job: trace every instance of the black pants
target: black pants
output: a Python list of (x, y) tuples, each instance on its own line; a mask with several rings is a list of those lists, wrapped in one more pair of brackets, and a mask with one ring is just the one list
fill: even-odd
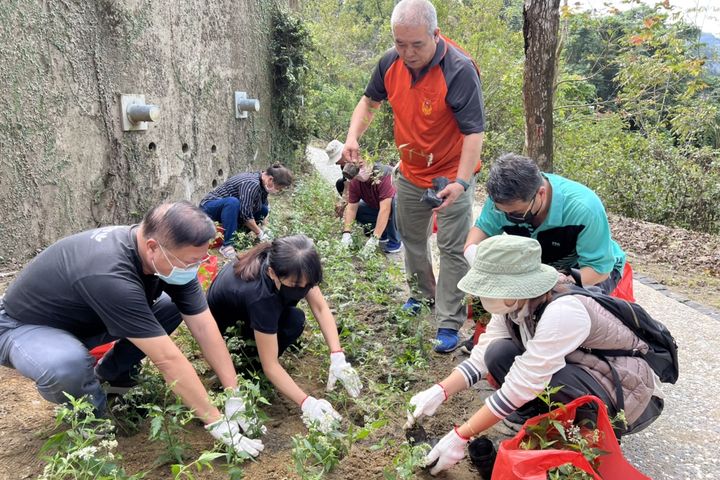
[[(305, 315), (303, 311), (296, 307), (287, 307), (281, 314), (278, 324), (277, 341), (278, 339), (278, 357), (289, 347), (297, 342), (303, 331), (305, 326)], [(245, 340), (250, 340), (254, 342), (254, 331), (250, 326), (248, 322), (243, 322), (240, 328), (240, 337)], [(248, 347), (243, 348), (245, 354), (249, 357), (257, 356), (257, 351), (256, 347)], [(224, 335), (226, 331), (232, 325), (228, 324), (221, 324), (219, 321), (218, 326)]]
[[(551, 401), (560, 402), (566, 404), (584, 395), (593, 395), (599, 398), (607, 405), (609, 414), (611, 418), (617, 413), (608, 394), (595, 378), (578, 365), (568, 364), (553, 375), (549, 383), (550, 387), (564, 386), (551, 397)], [(499, 385), (503, 384), (506, 376), (514, 362), (516, 356), (522, 355), (523, 351), (510, 339), (498, 339), (489, 344), (484, 359), (490, 373)], [(548, 407), (540, 399), (534, 399), (519, 408), (517, 412), (522, 418), (528, 418), (539, 414), (548, 412)], [(596, 414), (592, 414), (592, 405), (588, 405), (587, 417), (594, 421)], [(579, 409), (578, 415), (582, 414)]]

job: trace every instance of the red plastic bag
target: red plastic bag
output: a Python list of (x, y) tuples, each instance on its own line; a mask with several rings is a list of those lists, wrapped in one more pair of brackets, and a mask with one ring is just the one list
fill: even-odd
[(207, 291), (210, 285), (217, 275), (218, 273), (218, 261), (217, 256), (210, 256), (208, 260), (202, 264), (198, 270), (197, 276), (203, 290), (203, 291)]
[(219, 248), (223, 245), (224, 239), (224, 233), (225, 231), (223, 227), (216, 222), (215, 226), (216, 228), (216, 234), (215, 238), (210, 241), (208, 248), (213, 249)]
[(629, 262), (626, 262), (624, 266), (622, 277), (615, 289), (609, 294), (611, 296), (623, 299), (631, 302), (635, 302), (633, 286), (633, 271)]
[[(574, 400), (562, 408), (558, 408), (547, 414), (540, 415), (529, 419), (515, 437), (501, 443), (493, 470), (492, 480), (547, 480), (547, 471), (565, 464), (570, 463), (591, 475), (595, 480), (651, 480), (637, 470), (624, 458), (617, 441), (607, 413), (607, 408), (603, 402), (595, 396), (587, 395)], [(598, 409), (597, 416), (597, 427), (601, 433), (597, 447), (608, 453), (599, 457), (599, 466), (596, 472), (581, 452), (557, 449), (537, 450), (527, 450), (519, 447), (526, 435), (526, 426), (535, 425), (548, 416), (559, 421), (574, 420), (577, 408), (589, 403), (595, 403)]]
[(110, 350), (111, 350), (115, 343), (115, 341), (97, 346), (90, 350), (89, 353), (93, 356), (95, 360), (95, 364)]

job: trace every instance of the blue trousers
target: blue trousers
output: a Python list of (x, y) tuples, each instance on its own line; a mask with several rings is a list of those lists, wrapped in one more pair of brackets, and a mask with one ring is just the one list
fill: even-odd
[[(233, 237), (238, 228), (238, 219), (241, 206), (240, 200), (235, 197), (227, 197), (208, 201), (200, 207), (213, 221), (219, 221), (222, 225), (224, 229), (224, 246), (233, 244)], [(264, 203), (258, 211), (254, 213), (254, 218), (256, 222), (260, 222), (269, 214), (269, 207), (268, 203)]]
[[(110, 381), (126, 378), (137, 371), (145, 354), (126, 339), (119, 339), (106, 332), (92, 337), (80, 338), (64, 330), (41, 325), (22, 324), (6, 314), (0, 302), (0, 365), (15, 369), (24, 376), (34, 381), (41, 396), (48, 401), (59, 404), (67, 401), (63, 391), (77, 398), (87, 394), (88, 399), (94, 406), (97, 415), (103, 415), (106, 407), (106, 397), (94, 372), (95, 358), (88, 352), (92, 348), (115, 340), (119, 340), (97, 366), (98, 374), (104, 379)], [(179, 310), (165, 293), (151, 307), (156, 318), (169, 335), (180, 325), (182, 319)]]
[[(371, 207), (362, 200), (360, 200), (356, 217), (356, 221), (361, 224), (368, 226), (365, 231), (368, 232), (375, 228), (377, 221), (379, 210)], [(381, 237), (380, 240), (391, 242), (396, 244), (400, 242), (400, 236), (397, 227), (395, 218), (396, 206), (396, 200), (393, 196), (391, 211), (386, 228)]]

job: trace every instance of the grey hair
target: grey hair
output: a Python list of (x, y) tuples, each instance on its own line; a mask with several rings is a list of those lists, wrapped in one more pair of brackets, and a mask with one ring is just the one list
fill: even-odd
[(527, 157), (509, 152), (495, 160), (491, 166), (486, 184), (487, 193), (495, 204), (505, 204), (517, 201), (530, 201), (543, 183), (543, 177), (535, 161)]
[(142, 221), (143, 233), (146, 238), (154, 238), (166, 248), (176, 248), (190, 246), (196, 247), (209, 244), (210, 239), (215, 237), (216, 231), (213, 221), (200, 209), (186, 201), (172, 203), (165, 203), (157, 206), (148, 211)]
[(395, 25), (414, 26), (427, 26), (429, 35), (433, 36), (438, 26), (437, 15), (436, 10), (432, 3), (427, 0), (401, 0), (394, 8), (391, 17), (391, 26), (394, 30)]

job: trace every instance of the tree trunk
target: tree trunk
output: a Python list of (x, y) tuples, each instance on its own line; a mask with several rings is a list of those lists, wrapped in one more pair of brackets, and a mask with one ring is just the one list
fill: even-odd
[(524, 21), (523, 26), (525, 57), (523, 93), (525, 117), (525, 154), (537, 162), (541, 170), (549, 172), (553, 170), (553, 112), (554, 90), (557, 66), (557, 54), (559, 19), (559, 0), (525, 0), (523, 12)]

